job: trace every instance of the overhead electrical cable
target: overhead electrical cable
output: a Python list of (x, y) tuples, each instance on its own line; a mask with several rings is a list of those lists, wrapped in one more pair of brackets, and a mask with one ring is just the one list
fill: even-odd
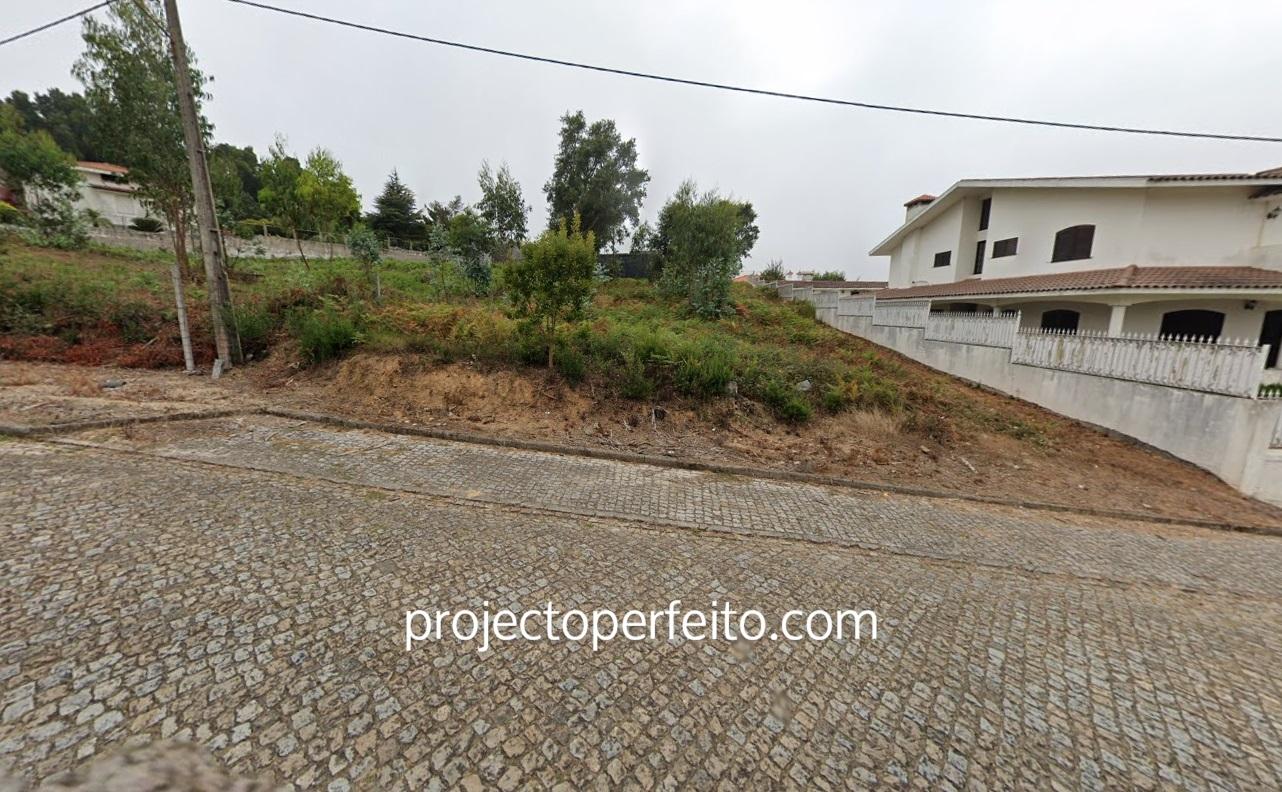
[(442, 39), (330, 17), (249, 0), (227, 0), (229, 2), (287, 15), (364, 31), (432, 44), (522, 60), (635, 78), (749, 94), (873, 110), (1034, 126), (1142, 135), (1249, 142), (1282, 143), (1282, 137), (1137, 127), (1061, 121), (930, 109), (824, 97), (692, 79), (597, 65)]
[(0, 40), (0, 46), (3, 46), (86, 15), (112, 4), (118, 0), (105, 0), (95, 5), (53, 21)]

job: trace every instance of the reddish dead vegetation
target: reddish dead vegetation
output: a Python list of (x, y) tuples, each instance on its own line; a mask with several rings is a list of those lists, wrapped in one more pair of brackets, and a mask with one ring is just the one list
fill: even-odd
[[(119, 327), (109, 322), (101, 322), (92, 328), (79, 334), (74, 343), (52, 335), (0, 336), (0, 359), (74, 364), (84, 366), (114, 365), (123, 367), (148, 369), (183, 368), (184, 360), (180, 337), (176, 328), (164, 328), (146, 343), (130, 343), (125, 340)], [(193, 332), (193, 353), (197, 367), (212, 365), (214, 357), (212, 337), (203, 327), (194, 327)]]

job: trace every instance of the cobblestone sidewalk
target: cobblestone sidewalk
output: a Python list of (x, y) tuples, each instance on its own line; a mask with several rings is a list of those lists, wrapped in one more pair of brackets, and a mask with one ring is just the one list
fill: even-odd
[[(832, 788), (1275, 788), (1282, 785), (1282, 692), (1278, 689), (1280, 540), (759, 481), (430, 441), (257, 418), (88, 434), (80, 438), (120, 448), (0, 441), (0, 763), (39, 780), (131, 742), (178, 738), (202, 744), (231, 771), (312, 789), (799, 787)], [(811, 643), (613, 642), (597, 652), (577, 644), (511, 643), (479, 655), (474, 645), (432, 641), (405, 652), (400, 623), (407, 608), (508, 607), (660, 607), (673, 598), (697, 604), (714, 598), (768, 611), (869, 606), (882, 616), (878, 641)]]

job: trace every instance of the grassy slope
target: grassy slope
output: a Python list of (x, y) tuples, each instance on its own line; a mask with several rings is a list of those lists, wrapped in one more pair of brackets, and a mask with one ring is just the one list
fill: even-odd
[[(786, 303), (744, 284), (735, 284), (736, 314), (714, 322), (689, 317), (678, 304), (662, 300), (647, 282), (620, 280), (602, 285), (587, 322), (562, 331), (555, 348), (559, 376), (628, 399), (675, 398), (708, 402), (734, 392), (759, 403), (782, 422), (801, 422), (817, 414), (862, 410), (893, 414), (906, 430), (944, 443), (961, 433), (996, 432), (1045, 444), (1054, 432), (1048, 427), (977, 402), (967, 388), (946, 377), (930, 373), (872, 345), (815, 323), (810, 305)], [(519, 322), (505, 315), (500, 299), (466, 296), (464, 281), (448, 266), (386, 261), (382, 269), (384, 304), (370, 303), (361, 270), (350, 260), (241, 260), (234, 265), (233, 290), (246, 349), (261, 357), (273, 343), (293, 335), (304, 355), (317, 363), (360, 345), (372, 351), (409, 352), (440, 360), (473, 360), (493, 366), (537, 368), (546, 357), (546, 347)], [(166, 260), (158, 255), (102, 250), (73, 253), (34, 248), (10, 241), (0, 255), (0, 356), (156, 367), (181, 364)], [(204, 289), (190, 283), (188, 297), (200, 360), (210, 361)]]

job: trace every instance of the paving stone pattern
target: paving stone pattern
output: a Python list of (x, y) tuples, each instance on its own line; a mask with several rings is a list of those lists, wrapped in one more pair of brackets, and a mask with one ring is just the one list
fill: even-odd
[[(1282, 706), (1278, 539), (1148, 526), (723, 477), (257, 419), (170, 427), (113, 441), (134, 451), (22, 441), (0, 443), (0, 765), (36, 782), (122, 748), (162, 740), (194, 741), (234, 773), (307, 789), (561, 788), (1132, 788), (1251, 789), (1282, 787)], [(695, 606), (716, 599), (776, 614), (788, 609), (874, 607), (881, 616), (878, 640), (814, 642), (611, 642), (597, 652), (576, 643), (507, 643), (480, 655), (474, 643), (427, 642), (405, 652), (401, 621), (407, 608), (513, 607), (659, 608), (675, 597)], [(857, 541), (862, 547), (796, 541), (804, 536)]]
[(1194, 590), (1222, 589), (1267, 596), (1282, 592), (1282, 543), (1217, 530), (1177, 528), (1046, 511), (1023, 510), (958, 501), (756, 479), (354, 430), (340, 430), (317, 424), (263, 416), (138, 427), (129, 440), (118, 430), (85, 433), (88, 439), (122, 448), (142, 448), (154, 454), (446, 496), (675, 525), (817, 539), (922, 556), (1128, 582), (1144, 581)]

